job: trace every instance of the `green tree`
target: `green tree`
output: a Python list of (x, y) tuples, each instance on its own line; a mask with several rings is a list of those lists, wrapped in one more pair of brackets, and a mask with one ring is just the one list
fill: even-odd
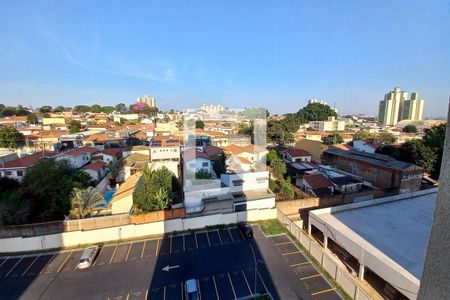
[(195, 123), (195, 128), (204, 129), (205, 125), (203, 121), (199, 120), (198, 119)]
[(376, 139), (380, 142), (383, 143), (387, 144), (391, 144), (395, 142), (396, 140), (396, 139), (392, 133), (388, 132), (381, 132), (383, 133), (379, 133)]
[(417, 133), (417, 127), (411, 124), (409, 125), (408, 125), (404, 127), (403, 127), (402, 131), (406, 133)]
[(86, 105), (78, 105), (74, 107), (73, 110), (80, 113), (85, 113), (91, 111), (91, 107)]
[(174, 186), (177, 184), (174, 175), (165, 166), (158, 170), (149, 170), (147, 166), (146, 166), (136, 186), (133, 196), (133, 200), (135, 211), (147, 212), (161, 210), (167, 207), (170, 202), (170, 200), (174, 198)]
[(115, 106), (115, 110), (120, 113), (125, 113), (127, 110), (127, 108), (125, 104), (124, 103), (120, 103)]
[(23, 134), (17, 131), (17, 129), (13, 127), (3, 127), (5, 128), (0, 128), (0, 147), (5, 148), (18, 148), (24, 144), (25, 139)]
[(266, 158), (267, 164), (271, 165), (270, 164), (271, 162), (275, 160), (280, 158), (277, 152), (278, 151), (272, 150), (270, 150), (267, 155)]
[(281, 158), (276, 158), (278, 159), (271, 160), (270, 165), (272, 169), (272, 171), (274, 175), (277, 179), (282, 179), (287, 170), (287, 167), (285, 163)]
[(367, 132), (361, 131), (357, 132), (353, 135), (353, 141), (358, 140), (364, 140), (368, 138), (372, 138), (373, 136), (373, 135)]
[(212, 165), (213, 169), (216, 174), (216, 175), (220, 177), (220, 174), (222, 174), (226, 173), (227, 169), (226, 168), (226, 157), (224, 153), (220, 153), (218, 158), (212, 161)]
[(39, 112), (43, 113), (47, 113), (52, 112), (52, 106), (46, 105), (44, 106), (43, 106), (39, 108)]
[(106, 113), (111, 113), (116, 109), (112, 106), (104, 106), (101, 108), (101, 112)]
[(295, 197), (295, 189), (291, 182), (291, 180), (289, 176), (286, 180), (284, 179), (280, 179), (280, 192), (282, 195), (287, 197), (291, 199)]
[(34, 114), (29, 114), (27, 117), (27, 123), (30, 124), (36, 124), (38, 123), (38, 119), (36, 115)]
[(273, 142), (279, 145), (285, 145), (294, 142), (294, 139), (292, 133), (287, 130), (287, 129), (282, 122), (275, 120), (270, 120), (267, 124), (266, 135), (267, 133), (267, 138)]
[(305, 107), (301, 109), (296, 113), (296, 117), (298, 120), (300, 124), (305, 123), (307, 123), (311, 121), (323, 121), (328, 119), (328, 117), (337, 117), (337, 113), (329, 106), (324, 104), (316, 103), (312, 103), (310, 104), (309, 104)]
[(252, 121), (250, 121), (250, 124), (241, 124), (239, 127), (238, 134), (246, 135), (250, 136), (251, 140), (251, 143), (254, 143), (254, 122)]
[(438, 179), (440, 175), (440, 170), (442, 162), (442, 158), (443, 154), (446, 129), (447, 124), (445, 123), (439, 125), (431, 127), (431, 128), (425, 131), (424, 141), (425, 145), (432, 148), (436, 154), (437, 158), (434, 165), (432, 173), (432, 178)]
[(20, 196), (27, 204), (29, 211), (33, 213), (29, 217), (28, 222), (44, 222), (48, 221), (61, 220), (70, 213), (71, 205), (71, 193), (74, 188), (85, 188), (89, 185), (85, 175), (78, 171), (66, 160), (42, 159), (25, 174), (20, 191)]
[(91, 112), (94, 113), (98, 113), (102, 112), (102, 107), (99, 105), (95, 104), (91, 106)]
[(80, 132), (81, 126), (81, 122), (76, 120), (71, 120), (69, 127), (70, 125), (70, 134), (76, 133)]
[(57, 112), (63, 112), (67, 110), (62, 106), (58, 106), (52, 111)]
[(390, 145), (382, 145), (382, 146), (377, 149), (376, 149), (375, 153), (386, 155), (393, 157), (394, 159), (401, 160), (400, 149), (397, 147)]
[(406, 142), (402, 145), (400, 158), (401, 157), (403, 161), (405, 161), (413, 163), (423, 167), (426, 172), (430, 172), (434, 169), (437, 156), (433, 149), (425, 145), (425, 143), (421, 140), (411, 140)]
[(341, 135), (337, 133), (333, 133), (324, 138), (323, 141), (326, 144), (331, 145), (336, 144), (340, 144), (344, 143), (344, 140)]
[(77, 218), (81, 219), (87, 216), (92, 216), (92, 214), (98, 206), (102, 204), (106, 204), (106, 202), (102, 195), (93, 187), (88, 187), (84, 189), (74, 188), (72, 192), (71, 204), (72, 210), (71, 208), (70, 214), (73, 218)]

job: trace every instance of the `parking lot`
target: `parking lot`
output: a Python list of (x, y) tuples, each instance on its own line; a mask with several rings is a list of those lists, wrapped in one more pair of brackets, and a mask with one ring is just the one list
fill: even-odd
[[(0, 299), (53, 299), (57, 298), (74, 299), (184, 299), (183, 282), (188, 279), (195, 278), (200, 289), (201, 299), (237, 299), (252, 295), (268, 293), (275, 299), (341, 299), (334, 289), (286, 235), (265, 237), (257, 225), (253, 227), (255, 239), (247, 242), (236, 227), (193, 232), (186, 234), (124, 243), (102, 247), (92, 267), (85, 270), (78, 270), (77, 266), (82, 250), (75, 250), (56, 253), (4, 258), (0, 258)], [(168, 266), (168, 270), (163, 269)]]

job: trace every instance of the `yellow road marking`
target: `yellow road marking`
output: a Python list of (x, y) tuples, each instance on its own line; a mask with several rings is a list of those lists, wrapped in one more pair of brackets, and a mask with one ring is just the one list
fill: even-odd
[(169, 254), (171, 254), (172, 250), (172, 241), (173, 237), (171, 235), (170, 240), (170, 247)]
[(208, 242), (209, 248), (211, 246), (210, 239), (209, 238), (208, 231), (206, 231), (206, 234)]
[(300, 278), (300, 280), (305, 280), (314, 278), (319, 277), (322, 275), (319, 273), (314, 275), (303, 277), (304, 278)]
[(223, 245), (223, 242), (221, 238), (219, 230), (217, 230), (217, 234), (218, 234), (221, 245)]
[(336, 290), (336, 288), (332, 288), (328, 289), (317, 292), (310, 294), (313, 296), (328, 292)]
[(41, 274), (44, 272), (44, 271), (53, 260), (56, 255), (56, 253), (55, 253), (46, 264), (43, 269), (38, 273)]
[(287, 242), (279, 243), (275, 244), (275, 246), (279, 246), (293, 243), (294, 242), (291, 241)]
[(229, 279), (232, 289), (234, 297), (234, 299), (238, 299), (237, 298), (233, 284), (229, 273), (227, 273)]
[(23, 277), (30, 268), (40, 256), (41, 255), (38, 255), (27, 268), (22, 274), (21, 276)]
[(293, 254), (302, 253), (299, 251), (294, 251), (290, 252), (281, 254), (284, 256)]
[(115, 254), (119, 245), (116, 245), (116, 246), (110, 259), (109, 264), (111, 264), (113, 260)]
[(183, 253), (185, 250), (185, 235), (183, 235)]
[(294, 267), (304, 265), (310, 264), (310, 263), (308, 260), (307, 262), (299, 263), (290, 265), (290, 267)]
[(264, 281), (262, 278), (262, 276), (261, 276), (259, 271), (257, 269), (257, 272), (258, 276), (263, 284), (265, 290), (267, 294), (268, 292), (268, 290)]
[(214, 275), (213, 276), (213, 281), (214, 285), (217, 298), (217, 300), (221, 300), (220, 299), (218, 291), (217, 286)]
[(159, 255), (158, 254), (159, 240), (160, 239), (157, 239), (157, 243), (155, 251), (155, 256)]
[(199, 299), (201, 300), (202, 298), (201, 293), (200, 282), (197, 278), (198, 287)]
[(17, 262), (9, 271), (4, 277), (6, 278), (18, 264), (22, 261), (24, 257), (21, 257)]
[(245, 274), (243, 270), (241, 270), (242, 273), (247, 286), (249, 291), (252, 296), (253, 294), (250, 287), (247, 279)]
[(197, 239), (195, 231), (194, 234), (196, 245), (197, 250), (198, 248), (198, 244)]
[(141, 254), (141, 258), (143, 258), (144, 253), (146, 245), (146, 240), (144, 240), (144, 243)]
[(71, 256), (73, 251), (72, 250), (60, 266), (57, 271), (58, 272), (60, 272), (63, 267), (68, 260), (70, 256)]
[(227, 229), (228, 231), (232, 241), (234, 244), (234, 240), (228, 227)]
[(133, 242), (131, 242), (129, 247), (127, 253), (125, 260), (126, 261), (127, 261), (132, 247)]
[(0, 264), (0, 268), (8, 259), (10, 258), (7, 258)]

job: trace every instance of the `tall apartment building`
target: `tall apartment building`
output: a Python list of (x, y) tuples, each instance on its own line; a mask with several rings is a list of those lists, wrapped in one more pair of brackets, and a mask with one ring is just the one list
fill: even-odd
[(405, 120), (422, 120), (423, 115), (424, 101), (425, 100), (420, 99), (419, 94), (416, 92), (412, 93), (410, 99), (405, 101), (403, 106), (402, 119)]
[(396, 125), (399, 121), (406, 119), (415, 120), (421, 120), (423, 113), (424, 100), (421, 100), (418, 93), (411, 93), (411, 98), (408, 99), (408, 92), (402, 91), (397, 86), (394, 90), (384, 95), (384, 100), (380, 101), (378, 118), (380, 123), (384, 124), (382, 125), (392, 126)]
[(137, 98), (136, 102), (141, 102), (145, 103), (150, 107), (156, 107), (156, 101), (155, 97), (151, 97), (147, 95), (143, 95), (145, 96), (139, 97)]

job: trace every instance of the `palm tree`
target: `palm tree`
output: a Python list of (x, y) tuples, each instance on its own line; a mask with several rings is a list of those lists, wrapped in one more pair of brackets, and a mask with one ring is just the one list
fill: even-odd
[(99, 192), (93, 187), (89, 187), (85, 189), (74, 188), (72, 192), (72, 198), (71, 200), (72, 204), (72, 208), (70, 212), (71, 216), (75, 218), (83, 218), (91, 215), (95, 208), (100, 204), (106, 204), (105, 200)]

